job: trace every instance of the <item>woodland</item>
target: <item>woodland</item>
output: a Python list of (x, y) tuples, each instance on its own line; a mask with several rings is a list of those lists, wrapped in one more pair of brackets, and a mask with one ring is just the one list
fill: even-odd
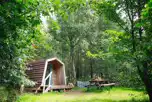
[[(27, 62), (32, 60), (45, 59), (53, 57), (57, 57), (62, 60), (65, 64), (67, 80), (69, 82), (76, 83), (76, 81), (87, 81), (91, 79), (95, 76), (99, 76), (115, 82), (119, 83), (119, 87), (125, 87), (140, 90), (144, 90), (147, 95), (150, 102), (152, 102), (152, 0), (0, 0), (0, 102), (16, 102), (17, 98), (19, 95), (18, 90), (21, 85), (30, 86), (34, 83), (26, 77), (25, 71)], [(5, 93), (2, 89), (5, 88)]]

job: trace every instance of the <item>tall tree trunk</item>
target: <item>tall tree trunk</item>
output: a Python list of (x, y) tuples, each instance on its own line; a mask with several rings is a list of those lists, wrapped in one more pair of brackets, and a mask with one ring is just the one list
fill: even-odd
[(71, 62), (71, 64), (73, 72), (73, 83), (76, 84), (76, 72), (74, 59), (74, 47), (71, 43), (70, 50)]
[(75, 67), (74, 58), (72, 56), (72, 62), (73, 74), (73, 80), (75, 84), (76, 82), (76, 72)]
[(152, 102), (152, 82), (150, 78), (150, 77), (147, 72), (149, 72), (147, 71), (145, 72), (144, 73), (144, 77), (143, 75), (144, 80), (143, 81), (146, 87), (146, 90), (149, 97), (150, 102)]
[(93, 62), (92, 61), (94, 60), (90, 59), (90, 75), (92, 80), (93, 76)]
[(141, 70), (138, 65), (138, 71), (141, 78), (145, 86), (147, 93), (149, 97), (150, 102), (152, 102), (152, 84), (151, 77), (151, 73), (149, 73), (148, 61), (146, 61), (142, 63), (143, 67), (142, 70)]
[(133, 18), (132, 16), (131, 23), (131, 30), (132, 40), (133, 52), (133, 54), (136, 50), (135, 38), (134, 27), (134, 23)]
[(78, 57), (77, 57), (76, 70), (76, 78), (79, 79), (80, 77), (80, 71), (81, 63), (80, 59), (81, 61), (80, 56), (80, 46), (78, 49), (78, 54), (77, 52)]
[(76, 71), (77, 75), (76, 73), (76, 79), (79, 79), (80, 77), (80, 73), (79, 66), (76, 67)]

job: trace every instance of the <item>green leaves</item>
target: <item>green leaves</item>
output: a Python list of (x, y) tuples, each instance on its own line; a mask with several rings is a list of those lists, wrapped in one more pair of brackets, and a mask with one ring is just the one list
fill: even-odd
[(26, 69), (25, 62), (30, 59), (31, 59), (36, 56), (35, 52), (36, 50), (32, 46), (32, 41), (37, 41), (41, 36), (40, 29), (37, 29), (37, 28), (41, 21), (40, 19), (40, 15), (43, 11), (48, 12), (41, 8), (45, 8), (47, 4), (48, 8), (50, 5), (43, 2), (43, 5), (42, 2), (44, 0), (24, 0), (16, 0), (14, 1), (9, 1), (2, 4), (0, 4), (0, 53), (0, 61), (1, 59), (0, 65), (1, 69), (0, 70), (0, 75), (1, 79), (0, 80), (0, 84), (6, 84), (15, 87), (19, 85), (25, 83), (22, 83), (25, 78), (24, 70)]
[(100, 55), (96, 54), (93, 54), (89, 51), (86, 52), (87, 57), (92, 58), (96, 58)]

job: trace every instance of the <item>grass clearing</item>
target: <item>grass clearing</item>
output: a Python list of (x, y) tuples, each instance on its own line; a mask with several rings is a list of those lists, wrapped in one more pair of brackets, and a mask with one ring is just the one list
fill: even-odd
[(64, 92), (51, 92), (43, 94), (37, 94), (37, 95), (29, 93), (26, 93), (18, 97), (18, 98), (17, 102), (148, 102), (148, 97), (145, 93), (144, 91), (134, 90), (126, 88), (116, 88), (100, 90), (91, 89), (90, 91), (86, 91), (86, 89), (80, 89), (76, 88), (70, 92), (62, 93)]

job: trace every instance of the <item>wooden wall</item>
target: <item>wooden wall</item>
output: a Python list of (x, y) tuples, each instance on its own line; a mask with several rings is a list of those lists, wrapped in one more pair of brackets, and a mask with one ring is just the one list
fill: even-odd
[(38, 84), (35, 85), (40, 85), (42, 82), (43, 75), (45, 64), (45, 60), (39, 60), (41, 61), (37, 61), (29, 63), (27, 67), (29, 68), (26, 70), (27, 77)]
[(51, 62), (49, 62), (53, 64), (53, 74), (52, 75), (53, 85), (64, 85), (65, 83), (65, 78), (64, 74), (63, 65), (61, 64), (56, 60), (55, 60)]

